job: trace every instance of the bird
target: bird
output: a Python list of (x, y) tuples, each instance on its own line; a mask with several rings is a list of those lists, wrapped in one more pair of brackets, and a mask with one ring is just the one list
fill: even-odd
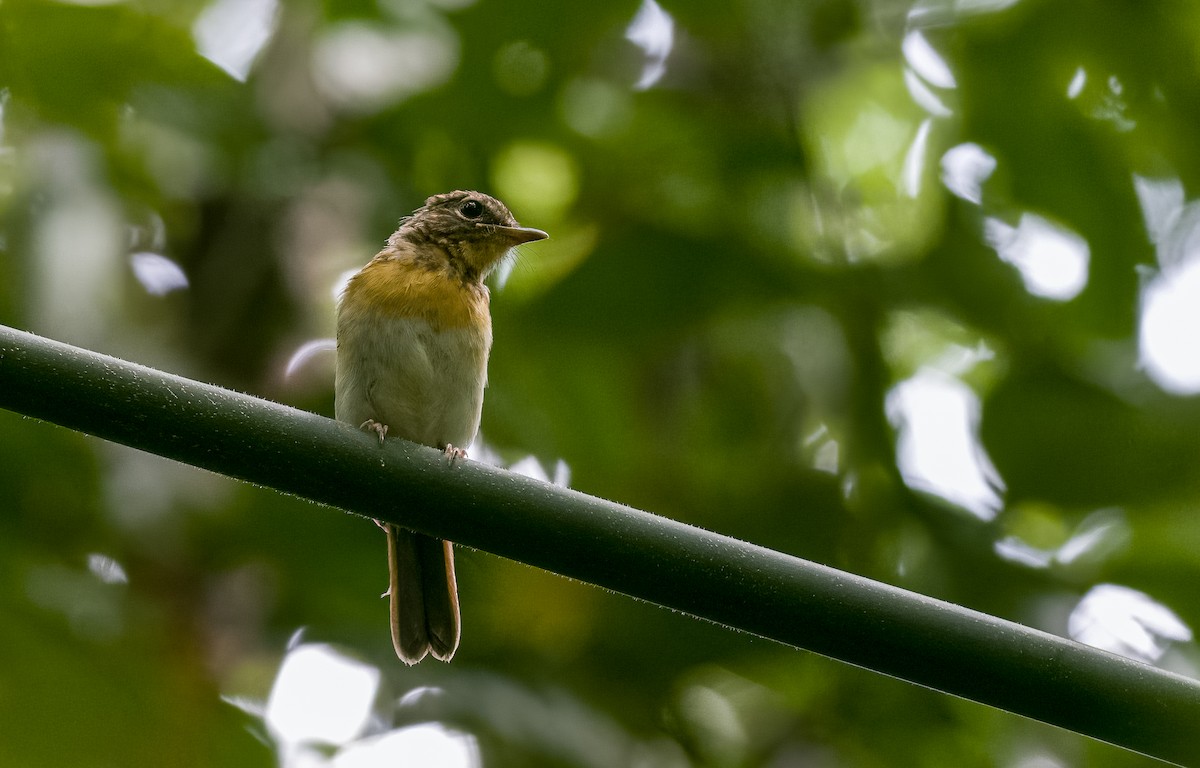
[[(432, 196), (401, 222), (379, 253), (349, 279), (338, 299), (335, 377), (335, 418), (377, 435), (380, 443), (393, 436), (442, 450), (451, 466), (466, 457), (466, 449), (474, 440), (480, 423), (492, 337), (489, 290), (484, 280), (518, 245), (548, 238), (543, 230), (520, 226), (507, 207), (495, 198), (479, 192), (460, 190)], [(390, 523), (375, 521), (386, 533), (388, 551), (390, 626), (394, 650), (401, 661), (413, 666), (428, 654), (448, 663), (459, 646), (461, 624), (452, 544)]]

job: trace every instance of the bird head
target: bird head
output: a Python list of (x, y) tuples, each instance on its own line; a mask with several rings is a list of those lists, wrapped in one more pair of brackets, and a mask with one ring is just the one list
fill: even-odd
[(504, 204), (491, 196), (473, 191), (455, 191), (429, 197), (423, 206), (401, 222), (401, 226), (388, 242), (394, 246), (404, 242), (420, 249), (432, 245), (445, 252), (455, 266), (470, 278), (481, 280), (517, 245), (547, 238), (547, 233), (538, 229), (521, 227)]

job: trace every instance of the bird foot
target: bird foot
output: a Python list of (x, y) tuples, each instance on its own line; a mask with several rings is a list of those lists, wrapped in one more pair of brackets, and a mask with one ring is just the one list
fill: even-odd
[(453, 467), (458, 461), (467, 459), (467, 450), (456, 447), (451, 444), (447, 444), (443, 450), (443, 452), (450, 466)]
[(361, 424), (359, 428), (365, 431), (372, 431), (377, 434), (381, 445), (384, 443), (386, 435), (388, 431), (388, 426), (372, 419), (368, 419)]

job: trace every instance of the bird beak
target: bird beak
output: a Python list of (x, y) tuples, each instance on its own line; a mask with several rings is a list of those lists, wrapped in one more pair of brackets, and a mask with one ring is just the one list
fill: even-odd
[(516, 245), (546, 239), (550, 236), (540, 229), (521, 227), (499, 227), (498, 229), (506, 235)]

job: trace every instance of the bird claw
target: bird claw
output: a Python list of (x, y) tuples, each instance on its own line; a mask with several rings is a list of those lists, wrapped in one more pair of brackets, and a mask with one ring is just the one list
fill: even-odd
[(360, 425), (360, 430), (375, 432), (378, 436), (380, 444), (384, 444), (385, 438), (388, 431), (388, 426), (369, 418)]
[(459, 460), (465, 460), (467, 457), (467, 450), (456, 447), (451, 444), (447, 444), (443, 450), (443, 452), (450, 466), (454, 467)]

